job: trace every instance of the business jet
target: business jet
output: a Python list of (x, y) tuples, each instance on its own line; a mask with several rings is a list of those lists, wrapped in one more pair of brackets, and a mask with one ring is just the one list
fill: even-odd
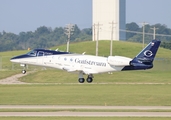
[(70, 72), (74, 72), (78, 73), (78, 80), (81, 84), (85, 82), (83, 75), (88, 75), (87, 79), (85, 80), (90, 84), (93, 80), (93, 74), (96, 74), (108, 72), (122, 71), (135, 70), (144, 70), (153, 68), (153, 61), (160, 45), (161, 41), (157, 40), (152, 40), (136, 57), (132, 59), (127, 57), (121, 56), (110, 56), (106, 57), (89, 55), (72, 53), (68, 52), (64, 52), (56, 50), (36, 49), (35, 49), (31, 51), (26, 54), (17, 56), (10, 59), (12, 60), (9, 61), (16, 63), (21, 63), (19, 64), (25, 68), (21, 71), (24, 75), (26, 73), (25, 66), (28, 65), (32, 65), (48, 67), (55, 68), (63, 70)]

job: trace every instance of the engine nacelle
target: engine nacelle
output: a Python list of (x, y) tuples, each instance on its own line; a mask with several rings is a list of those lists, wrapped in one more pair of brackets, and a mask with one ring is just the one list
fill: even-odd
[(117, 66), (126, 66), (130, 65), (130, 61), (133, 59), (129, 58), (120, 56), (109, 56), (107, 61), (110, 65)]

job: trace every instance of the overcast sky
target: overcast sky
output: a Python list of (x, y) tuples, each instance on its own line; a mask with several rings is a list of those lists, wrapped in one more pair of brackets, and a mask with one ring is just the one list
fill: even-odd
[[(56, 27), (63, 27), (67, 24), (70, 23), (77, 24), (81, 29), (84, 28), (90, 28), (92, 24), (92, 0), (0, 0), (0, 32), (4, 31), (3, 30), (7, 32), (11, 32), (17, 34), (20, 32), (34, 31), (39, 27), (41, 26), (52, 27), (53, 30)], [(171, 0), (126, 0), (126, 22), (128, 23), (132, 22), (136, 22), (137, 24), (145, 21), (152, 25), (159, 23), (164, 24), (171, 28)]]

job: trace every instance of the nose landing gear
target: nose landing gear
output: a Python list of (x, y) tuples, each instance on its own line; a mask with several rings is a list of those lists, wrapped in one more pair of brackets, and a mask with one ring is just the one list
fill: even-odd
[(22, 74), (26, 74), (26, 69), (25, 71), (26, 67), (26, 64), (21, 64), (19, 65), (23, 67)]

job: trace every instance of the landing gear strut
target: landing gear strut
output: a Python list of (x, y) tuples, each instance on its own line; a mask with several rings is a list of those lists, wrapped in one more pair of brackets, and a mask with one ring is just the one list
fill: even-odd
[(26, 64), (21, 64), (19, 65), (23, 67), (22, 74), (26, 74), (26, 69), (25, 71), (26, 67)]
[(84, 77), (83, 76), (83, 72), (80, 72), (78, 77), (79, 77), (78, 81), (80, 82), (78, 83), (84, 83), (85, 81)]

